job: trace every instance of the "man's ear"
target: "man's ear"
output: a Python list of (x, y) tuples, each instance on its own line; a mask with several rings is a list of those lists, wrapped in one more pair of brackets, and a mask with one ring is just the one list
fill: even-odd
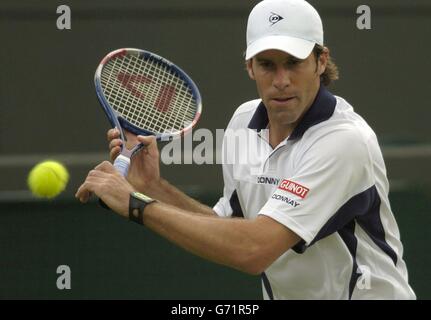
[(253, 58), (250, 59), (246, 61), (246, 66), (247, 72), (249, 76), (252, 80), (255, 80), (254, 74), (252, 66), (252, 60)]
[(326, 47), (325, 46), (322, 52), (319, 57), (319, 63), (318, 72), (319, 76), (323, 74), (326, 69), (327, 63), (329, 59), (329, 49)]

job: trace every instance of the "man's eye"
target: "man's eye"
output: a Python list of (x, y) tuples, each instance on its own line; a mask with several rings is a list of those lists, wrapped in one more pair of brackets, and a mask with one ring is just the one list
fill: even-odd
[(287, 62), (287, 63), (289, 66), (293, 66), (298, 65), (301, 61), (302, 60), (291, 58), (293, 59), (289, 59)]
[(263, 68), (268, 69), (272, 67), (274, 65), (270, 62), (266, 61), (262, 61), (258, 64)]

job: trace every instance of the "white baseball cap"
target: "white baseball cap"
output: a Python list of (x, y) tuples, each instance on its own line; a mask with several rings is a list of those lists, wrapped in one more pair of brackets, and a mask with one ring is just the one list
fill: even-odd
[(270, 49), (277, 49), (288, 53), (300, 59), (304, 59), (308, 57), (316, 44), (323, 46), (323, 27), (321, 19), (317, 11), (309, 3), (304, 0), (264, 0), (257, 4), (250, 13), (247, 26), (247, 47), (245, 59), (247, 60), (261, 52)]

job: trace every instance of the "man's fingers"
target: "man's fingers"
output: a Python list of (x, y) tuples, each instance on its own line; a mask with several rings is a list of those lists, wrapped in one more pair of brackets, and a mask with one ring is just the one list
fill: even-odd
[(109, 145), (109, 149), (111, 149), (115, 147), (120, 147), (122, 144), (122, 140), (120, 139), (114, 139), (110, 141)]
[(75, 197), (79, 199), (83, 203), (87, 202), (90, 197), (91, 197), (92, 193), (97, 193), (96, 187), (98, 190), (102, 187), (104, 182), (106, 181), (107, 175), (106, 173), (101, 171), (95, 170), (91, 170), (88, 175), (85, 181), (78, 189), (75, 195)]
[(87, 180), (98, 178), (106, 178), (107, 174), (107, 173), (101, 170), (93, 169), (88, 173)]
[(103, 161), (103, 162), (96, 166), (94, 170), (96, 170), (108, 173), (116, 173), (117, 171), (109, 161)]
[(118, 155), (119, 155), (121, 151), (121, 147), (115, 147), (111, 149), (110, 150), (110, 157), (112, 161), (114, 161)]
[(110, 129), (107, 134), (107, 138), (109, 142), (110, 158), (113, 162), (115, 159), (121, 151), (121, 147), (123, 144), (123, 140), (119, 139), (120, 135), (119, 130), (115, 128), (114, 129)]
[(138, 135), (137, 138), (139, 142), (144, 144), (144, 145), (148, 146), (152, 143), (155, 143), (156, 141), (156, 137), (151, 135), (152, 136), (148, 136)]
[(109, 129), (107, 133), (107, 138), (108, 142), (114, 139), (116, 139), (120, 137), (120, 131), (116, 128), (112, 128), (114, 129)]
[(91, 170), (83, 184), (79, 187), (75, 195), (75, 197), (79, 199), (83, 203), (87, 202), (94, 190), (95, 183), (99, 182), (101, 179), (100, 175), (105, 173), (99, 171), (93, 170)]
[(79, 187), (77, 193), (76, 191), (75, 197), (81, 201), (82, 203), (86, 203), (90, 197), (92, 192), (90, 188), (90, 184), (86, 181)]

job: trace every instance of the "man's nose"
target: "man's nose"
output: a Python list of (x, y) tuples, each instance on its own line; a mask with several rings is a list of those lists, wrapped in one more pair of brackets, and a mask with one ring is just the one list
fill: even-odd
[(288, 86), (290, 85), (290, 71), (282, 67), (278, 67), (280, 68), (277, 68), (274, 75), (273, 84), (278, 90), (283, 90)]

